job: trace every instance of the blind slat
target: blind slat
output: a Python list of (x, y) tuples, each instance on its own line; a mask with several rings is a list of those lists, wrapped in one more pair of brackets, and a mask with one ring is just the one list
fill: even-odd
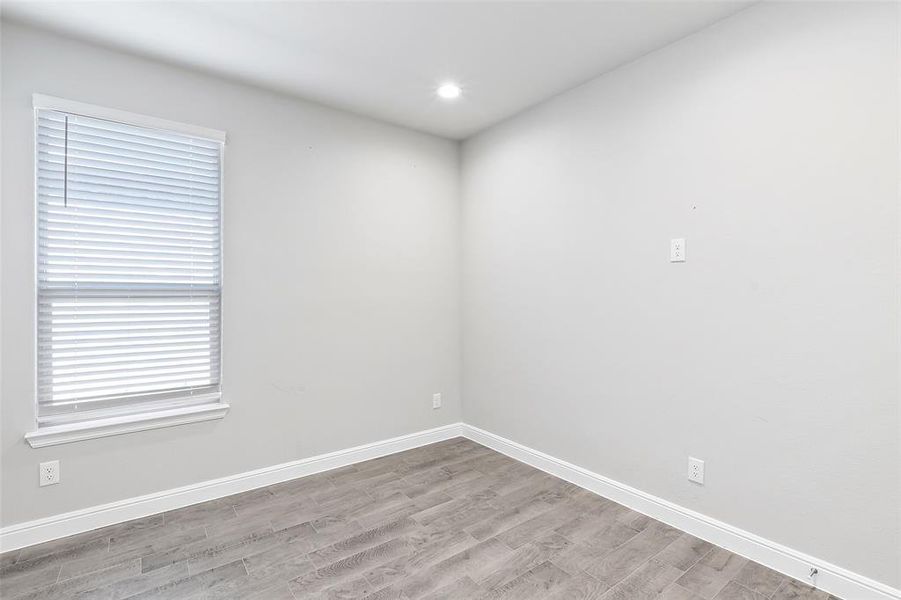
[(220, 142), (39, 108), (37, 112), (37, 218), (38, 250), (37, 399), (39, 424), (45, 425), (103, 416), (103, 411), (140, 412), (217, 399), (221, 373), (220, 350), (221, 243), (220, 234)]
[(110, 138), (121, 136), (128, 138), (139, 138), (148, 140), (154, 143), (168, 143), (182, 144), (187, 140), (198, 147), (203, 147), (218, 150), (220, 146), (219, 142), (205, 138), (200, 138), (187, 135), (181, 133), (147, 129), (113, 121), (92, 118), (84, 116), (64, 113), (59, 111), (41, 111), (38, 116), (39, 122), (50, 128), (54, 127), (61, 128), (65, 123), (68, 115), (70, 126), (87, 128), (102, 131)]

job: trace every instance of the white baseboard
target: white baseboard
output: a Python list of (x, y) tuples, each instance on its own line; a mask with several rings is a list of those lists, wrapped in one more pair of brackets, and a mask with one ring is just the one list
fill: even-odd
[[(520, 444), (464, 423), (462, 427), (464, 436), (478, 443), (663, 522), (799, 580), (813, 584), (818, 588), (847, 600), (901, 600), (901, 591), (863, 576), (706, 516)], [(811, 566), (819, 570), (815, 581), (811, 582), (808, 576)]]
[(84, 509), (10, 526), (0, 530), (0, 551), (4, 552), (52, 540), (114, 524), (266, 486), (360, 462), (463, 435), (461, 423), (449, 425), (277, 465), (218, 479)]
[(473, 426), (458, 423), (196, 484), (10, 526), (0, 530), (0, 551), (4, 552), (135, 519), (349, 465), (462, 435), (476, 442), (722, 547), (802, 581), (807, 581), (810, 566), (819, 570), (815, 586), (846, 600), (901, 600), (901, 591), (886, 585), (667, 501)]

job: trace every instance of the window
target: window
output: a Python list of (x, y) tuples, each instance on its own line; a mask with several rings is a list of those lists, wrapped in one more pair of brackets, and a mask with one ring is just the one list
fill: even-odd
[(221, 350), (221, 165), (223, 140), (155, 126), (161, 123), (149, 119), (113, 120), (90, 110), (61, 110), (86, 106), (63, 101), (39, 103), (36, 96), (37, 289), (37, 430), (73, 429), (72, 425), (113, 418), (116, 423), (194, 413), (205, 414), (205, 408), (220, 406)]

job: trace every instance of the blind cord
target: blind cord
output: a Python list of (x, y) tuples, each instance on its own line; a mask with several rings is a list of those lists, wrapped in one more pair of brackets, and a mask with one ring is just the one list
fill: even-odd
[(64, 207), (67, 207), (67, 198), (68, 176), (68, 126), (69, 118), (67, 114), (65, 117), (64, 132)]

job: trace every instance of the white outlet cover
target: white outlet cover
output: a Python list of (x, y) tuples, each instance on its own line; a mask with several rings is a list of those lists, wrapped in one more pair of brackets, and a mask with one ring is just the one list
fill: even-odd
[(685, 262), (686, 258), (686, 242), (684, 238), (671, 239), (671, 249), (670, 262)]
[(432, 405), (433, 409), (437, 409), (441, 407), (442, 403), (442, 394), (440, 393), (434, 393), (433, 396), (432, 401)]
[(60, 481), (60, 469), (59, 460), (40, 463), (39, 468), (39, 482), (40, 486), (44, 486), (58, 484)]
[(704, 483), (704, 461), (693, 457), (689, 457), (688, 474), (688, 480), (703, 485)]

